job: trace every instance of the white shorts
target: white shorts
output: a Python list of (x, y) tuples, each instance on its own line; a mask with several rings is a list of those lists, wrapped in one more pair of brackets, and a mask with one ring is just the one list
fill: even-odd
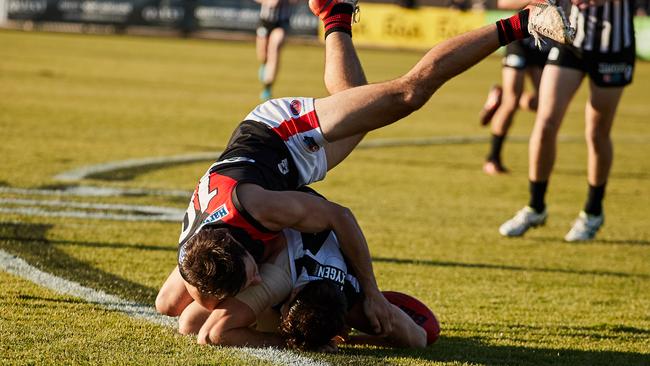
[(288, 149), (298, 170), (299, 186), (307, 185), (324, 179), (327, 172), (327, 161), (324, 147), (327, 143), (322, 133), (314, 107), (314, 98), (294, 97), (289, 97), (270, 100), (257, 106), (245, 119), (259, 122), (265, 124), (281, 137)]

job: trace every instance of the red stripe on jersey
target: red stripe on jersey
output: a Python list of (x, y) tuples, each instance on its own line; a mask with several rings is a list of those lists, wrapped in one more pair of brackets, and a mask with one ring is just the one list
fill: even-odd
[(319, 127), (318, 119), (314, 110), (309, 112), (297, 118), (292, 118), (292, 119), (283, 121), (278, 127), (273, 128), (273, 131), (281, 137), (286, 142), (290, 137), (299, 133), (309, 131), (315, 129)]

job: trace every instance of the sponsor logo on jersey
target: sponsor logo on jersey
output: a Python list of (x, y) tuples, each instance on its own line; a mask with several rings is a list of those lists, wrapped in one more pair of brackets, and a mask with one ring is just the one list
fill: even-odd
[(295, 116), (299, 116), (302, 108), (301, 103), (299, 100), (292, 100), (290, 104), (290, 109), (291, 113)]
[(229, 214), (229, 212), (225, 204), (223, 204), (218, 208), (209, 216), (203, 221), (203, 225), (213, 223), (221, 219)]
[(277, 165), (280, 172), (284, 175), (288, 174), (289, 170), (288, 160), (286, 159), (284, 159)]
[(303, 138), (303, 142), (308, 150), (311, 152), (317, 152), (320, 148), (320, 147), (316, 142), (314, 138), (310, 136), (304, 136)]
[(331, 266), (327, 266), (319, 265), (316, 270), (313, 276), (325, 279), (328, 279), (340, 284), (344, 284), (346, 273), (339, 269)]

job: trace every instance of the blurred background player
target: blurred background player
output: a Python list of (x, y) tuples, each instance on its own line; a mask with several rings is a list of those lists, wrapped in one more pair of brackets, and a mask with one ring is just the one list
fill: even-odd
[(633, 24), (634, 5), (632, 0), (613, 0), (589, 4), (583, 3), (571, 7), (570, 21), (577, 29), (575, 40), (571, 45), (553, 47), (549, 53), (547, 64), (543, 72), (540, 86), (537, 116), (529, 147), (529, 179), (530, 203), (498, 229), (503, 236), (522, 236), (529, 228), (544, 224), (547, 217), (545, 194), (556, 156), (556, 140), (560, 125), (571, 100), (580, 85), (585, 74), (589, 75), (589, 96), (585, 109), (585, 132), (588, 151), (588, 196), (584, 208), (565, 237), (567, 241), (592, 240), (604, 221), (602, 202), (613, 158), (613, 149), (610, 134), (617, 108), (625, 86), (631, 83), (635, 62), (635, 40)]
[[(483, 126), (491, 124), (491, 146), (482, 170), (489, 175), (500, 175), (508, 171), (503, 164), (501, 154), (504, 142), (516, 111), (520, 108), (527, 110), (536, 111), (538, 102), (537, 94), (543, 68), (552, 44), (550, 40), (543, 44), (541, 49), (536, 46), (533, 39), (529, 38), (511, 43), (506, 46), (505, 55), (502, 62), (502, 86), (494, 85), (489, 93), (485, 104), (480, 114), (480, 121)], [(497, 4), (498, 8), (515, 10), (523, 8), (529, 4), (529, 0), (499, 0)], [(530, 92), (524, 92), (525, 75), (530, 77), (534, 89)]]
[(258, 71), (258, 77), (264, 88), (260, 94), (260, 98), (263, 102), (272, 98), (272, 87), (278, 72), (280, 60), (280, 52), (283, 45), (286, 34), (290, 26), (290, 20), (296, 0), (255, 0), (261, 4), (260, 15), (260, 24), (257, 29), (256, 46), (257, 56), (261, 64)]

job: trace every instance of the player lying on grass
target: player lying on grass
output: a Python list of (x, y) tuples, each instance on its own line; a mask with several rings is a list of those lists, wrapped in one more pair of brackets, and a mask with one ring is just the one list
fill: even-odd
[[(235, 346), (269, 346), (331, 351), (337, 349), (332, 340), (335, 336), (346, 336), (346, 327), (352, 327), (368, 334), (375, 334), (362, 308), (364, 293), (357, 279), (348, 267), (341, 250), (335, 234), (330, 230), (314, 234), (300, 233), (291, 229), (284, 229), (280, 235), (285, 249), (261, 266), (262, 280), (260, 284), (248, 287), (234, 297), (227, 298), (210, 311), (195, 302), (188, 306), (179, 318), (179, 331), (184, 334), (198, 334), (198, 343)], [(389, 310), (394, 320), (389, 333), (383, 336), (365, 336), (353, 338), (352, 341), (401, 347), (424, 347), (427, 343), (428, 333), (395, 305), (390, 305)], [(202, 241), (210, 237), (208, 232), (215, 229), (206, 227), (197, 237)], [(277, 324), (280, 314), (276, 311), (282, 303), (281, 323)]]
[[(375, 333), (387, 334), (391, 332), (392, 314), (390, 305), (382, 295), (374, 277), (367, 243), (352, 213), (344, 207), (294, 190), (300, 187), (323, 179), (326, 173), (347, 157), (367, 132), (391, 124), (418, 109), (448, 80), (480, 61), (501, 46), (531, 34), (549, 36), (566, 43), (571, 37), (566, 21), (556, 7), (543, 5), (533, 5), (510, 18), (442, 42), (429, 51), (407, 74), (392, 81), (368, 85), (351, 39), (351, 20), (357, 4), (352, 0), (310, 0), (310, 8), (324, 21), (326, 58), (324, 80), (330, 96), (323, 98), (287, 98), (271, 100), (260, 105), (246, 117), (236, 130), (223, 154), (201, 179), (193, 195), (185, 217), (179, 243), (178, 265), (163, 286), (156, 301), (157, 310), (165, 314), (178, 315), (193, 301), (211, 311), (220, 301), (259, 281), (257, 265), (278, 253), (277, 237), (285, 227), (311, 233), (333, 230), (341, 244), (341, 248), (364, 290), (364, 311)], [(195, 248), (196, 236), (203, 227), (220, 224), (221, 230), (211, 230), (221, 249), (205, 251)]]

